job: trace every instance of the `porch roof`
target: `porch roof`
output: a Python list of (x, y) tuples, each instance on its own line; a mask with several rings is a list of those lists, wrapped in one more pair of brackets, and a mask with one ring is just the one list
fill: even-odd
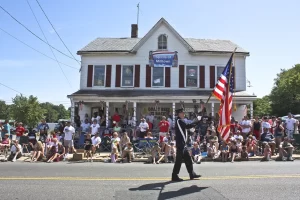
[[(110, 89), (107, 89), (103, 90), (79, 90), (76, 92), (70, 95), (68, 95), (68, 97), (81, 96), (89, 96), (110, 97), (124, 97), (155, 96), (208, 96), (210, 95), (212, 91), (206, 90), (167, 90), (161, 89), (163, 90), (135, 89), (116, 89), (112, 90)], [(255, 95), (251, 95), (245, 92), (236, 92), (234, 97), (248, 97), (253, 98), (257, 97)]]

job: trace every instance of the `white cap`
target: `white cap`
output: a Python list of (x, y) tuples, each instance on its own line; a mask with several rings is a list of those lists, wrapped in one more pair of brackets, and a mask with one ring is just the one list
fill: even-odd
[(270, 129), (271, 127), (271, 126), (268, 122), (264, 122), (266, 123), (263, 123), (263, 128), (267, 128)]

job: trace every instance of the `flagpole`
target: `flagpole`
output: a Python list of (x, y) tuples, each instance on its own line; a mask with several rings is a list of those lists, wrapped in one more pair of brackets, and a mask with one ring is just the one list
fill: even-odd
[[(213, 94), (213, 92), (211, 92), (211, 93), (205, 104), (207, 104), (211, 98)], [(232, 51), (233, 57), (235, 53), (237, 49), (237, 48), (236, 46), (233, 52)], [(231, 65), (230, 70), (230, 76), (228, 77), (231, 77), (232, 63), (231, 63), (230, 67)]]

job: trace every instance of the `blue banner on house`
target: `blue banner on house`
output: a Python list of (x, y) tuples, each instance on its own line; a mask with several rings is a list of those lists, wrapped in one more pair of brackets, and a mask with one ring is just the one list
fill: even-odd
[(152, 67), (177, 67), (178, 65), (178, 58), (177, 51), (173, 52), (159, 51), (150, 51), (149, 54), (149, 65)]

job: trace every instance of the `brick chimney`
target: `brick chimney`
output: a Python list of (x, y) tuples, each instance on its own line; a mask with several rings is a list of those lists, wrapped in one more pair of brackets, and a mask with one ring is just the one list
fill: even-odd
[(131, 24), (131, 38), (137, 38), (138, 36), (138, 25), (136, 24)]

